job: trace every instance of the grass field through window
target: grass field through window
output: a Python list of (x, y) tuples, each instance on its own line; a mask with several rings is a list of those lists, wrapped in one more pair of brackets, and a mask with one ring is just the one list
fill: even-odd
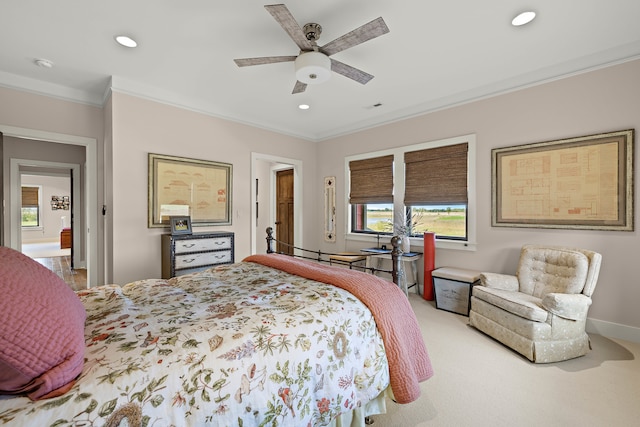
[[(426, 231), (434, 232), (438, 235), (453, 237), (465, 237), (466, 221), (466, 217), (464, 209), (438, 209), (428, 210), (424, 208), (417, 209), (413, 208), (415, 224), (412, 235), (416, 236), (421, 234)], [(376, 232), (385, 232), (389, 233), (393, 232), (393, 212), (388, 210), (367, 210), (367, 228)]]
[(35, 227), (39, 226), (38, 215), (38, 207), (22, 207), (21, 210), (21, 227)]

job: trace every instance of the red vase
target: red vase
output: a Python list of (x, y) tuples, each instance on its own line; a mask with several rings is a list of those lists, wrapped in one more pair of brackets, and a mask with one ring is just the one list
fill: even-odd
[(423, 280), (424, 286), (423, 295), (424, 299), (430, 301), (434, 300), (434, 293), (432, 277), (432, 273), (435, 268), (435, 233), (431, 232), (424, 232), (424, 253), (423, 257), (424, 265), (424, 276)]

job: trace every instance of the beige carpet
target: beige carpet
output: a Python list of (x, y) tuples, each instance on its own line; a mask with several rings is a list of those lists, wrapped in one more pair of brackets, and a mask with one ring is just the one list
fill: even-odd
[(640, 426), (640, 344), (591, 335), (592, 351), (583, 357), (559, 363), (537, 365), (469, 326), (467, 317), (436, 309), (434, 304), (410, 293), (411, 304), (421, 325), (424, 339), (430, 354), (435, 373), (434, 377), (421, 384), (422, 396), (411, 404), (399, 405), (389, 401), (386, 414), (373, 416), (375, 427), (450, 426), (560, 426), (564, 427), (613, 426)]

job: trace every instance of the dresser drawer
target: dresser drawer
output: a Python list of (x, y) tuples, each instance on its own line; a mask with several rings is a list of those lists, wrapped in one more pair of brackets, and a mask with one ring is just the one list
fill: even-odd
[(175, 253), (179, 254), (191, 252), (195, 252), (208, 251), (222, 249), (230, 249), (232, 246), (232, 239), (228, 236), (221, 237), (215, 237), (203, 239), (191, 239), (179, 240), (175, 242)]
[(188, 235), (177, 235), (163, 234), (161, 239), (162, 247), (162, 279), (201, 271), (216, 265), (234, 263), (234, 234), (229, 232), (212, 232), (210, 233), (195, 233)]
[(224, 250), (220, 251), (212, 252), (194, 253), (175, 256), (175, 269), (181, 269), (209, 265), (228, 263), (232, 262), (232, 254), (231, 250)]

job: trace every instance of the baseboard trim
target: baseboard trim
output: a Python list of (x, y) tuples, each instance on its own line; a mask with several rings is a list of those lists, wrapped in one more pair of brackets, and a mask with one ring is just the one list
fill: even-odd
[(586, 332), (597, 334), (611, 338), (616, 338), (637, 343), (640, 343), (640, 328), (605, 321), (588, 318), (586, 324)]

